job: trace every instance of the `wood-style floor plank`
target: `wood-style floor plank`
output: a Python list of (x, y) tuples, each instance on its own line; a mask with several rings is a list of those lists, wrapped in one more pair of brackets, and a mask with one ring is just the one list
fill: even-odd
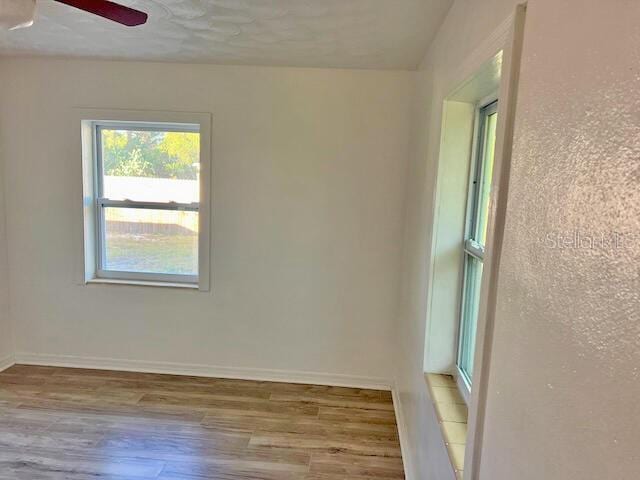
[(397, 428), (390, 393), (382, 391), (336, 387), (100, 370), (16, 365), (0, 373), (0, 480), (375, 480), (404, 479)]

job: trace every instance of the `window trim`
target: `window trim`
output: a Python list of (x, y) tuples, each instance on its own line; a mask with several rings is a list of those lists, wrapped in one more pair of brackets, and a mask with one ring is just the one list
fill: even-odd
[[(207, 113), (175, 112), (166, 112), (131, 110), (73, 109), (75, 129), (80, 125), (81, 138), (77, 143), (82, 161), (82, 205), (83, 209), (77, 237), (81, 240), (79, 249), (82, 253), (77, 270), (80, 284), (126, 284), (133, 285), (191, 287), (208, 292), (210, 288), (210, 250), (211, 134), (211, 115)], [(139, 130), (200, 132), (200, 200), (198, 204), (171, 202), (143, 202), (128, 200), (110, 200), (101, 196), (101, 163), (99, 159), (99, 128), (111, 128)], [(150, 208), (159, 207), (164, 210), (198, 211), (199, 234), (198, 239), (198, 276), (188, 275), (136, 272), (122, 272), (102, 269), (100, 256), (103, 250), (100, 227), (103, 206), (112, 206), (130, 208)]]

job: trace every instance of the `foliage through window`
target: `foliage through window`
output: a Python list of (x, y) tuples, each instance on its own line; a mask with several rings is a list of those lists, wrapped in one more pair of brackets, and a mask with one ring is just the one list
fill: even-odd
[(143, 131), (127, 130), (102, 129), (103, 162), (105, 175), (166, 178), (197, 179), (199, 156), (199, 133), (183, 132)]

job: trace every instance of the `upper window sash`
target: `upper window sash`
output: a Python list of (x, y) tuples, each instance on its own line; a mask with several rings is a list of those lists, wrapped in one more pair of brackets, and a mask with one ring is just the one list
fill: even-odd
[[(141, 204), (155, 204), (161, 209), (165, 209), (164, 205), (173, 210), (198, 210), (193, 208), (194, 203), (199, 205), (202, 187), (198, 174), (197, 178), (199, 185), (195, 192), (197, 201), (187, 202), (172, 199), (168, 201), (158, 201), (159, 199), (153, 197), (144, 199), (119, 196), (114, 198), (108, 194), (106, 183), (108, 177), (114, 179), (119, 177), (126, 178), (126, 175), (107, 176), (104, 170), (103, 131), (128, 131), (139, 132), (144, 131), (170, 133), (189, 133), (201, 135), (199, 124), (166, 123), (102, 121), (92, 122), (93, 132), (95, 172), (94, 187), (97, 197), (97, 205), (108, 200), (130, 202), (131, 208), (142, 208)], [(162, 177), (145, 177), (165, 180), (188, 181), (187, 179), (166, 179)], [(200, 160), (198, 160), (198, 169), (201, 168)], [(124, 207), (125, 204), (116, 205), (110, 205)]]
[(498, 102), (496, 100), (488, 104), (479, 108), (479, 119), (477, 142), (473, 165), (473, 169), (472, 184), (470, 190), (470, 203), (467, 239), (473, 240), (483, 247), (481, 238), (482, 234), (480, 230), (481, 226), (482, 206), (483, 205), (482, 198), (483, 193), (482, 186), (487, 175), (486, 168), (487, 152), (488, 120), (490, 116), (497, 113)]

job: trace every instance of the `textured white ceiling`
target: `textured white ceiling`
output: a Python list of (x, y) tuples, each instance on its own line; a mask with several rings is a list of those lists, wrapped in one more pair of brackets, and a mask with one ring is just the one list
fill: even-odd
[(118, 2), (148, 12), (149, 20), (145, 26), (128, 28), (50, 0), (38, 0), (36, 23), (30, 28), (0, 33), (0, 55), (30, 54), (209, 63), (326, 67), (401, 69), (414, 69), (419, 62), (453, 0), (122, 0)]

